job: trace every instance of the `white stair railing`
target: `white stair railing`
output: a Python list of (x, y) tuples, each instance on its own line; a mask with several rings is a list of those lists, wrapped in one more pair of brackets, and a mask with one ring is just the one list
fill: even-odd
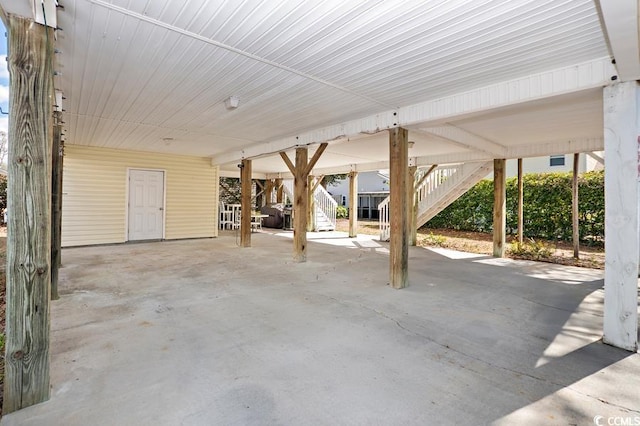
[[(326, 230), (330, 229), (334, 231), (336, 224), (337, 206), (338, 204), (326, 190), (319, 184), (314, 193), (314, 199), (316, 211), (314, 215), (315, 220), (314, 227), (314, 231), (319, 229)], [(283, 186), (285, 195), (289, 199), (291, 204), (293, 204), (294, 196), (294, 180), (288, 179), (283, 181)]]
[(416, 193), (418, 204), (419, 205), (428, 198), (432, 198), (440, 192), (446, 191), (446, 187), (442, 184), (462, 170), (462, 164), (457, 164), (459, 165), (445, 166), (436, 168), (431, 173), (417, 189), (416, 187)]
[[(314, 197), (316, 209), (314, 229), (317, 230), (335, 230), (336, 224), (337, 203), (329, 193), (325, 189), (322, 185), (318, 185), (314, 193)], [(324, 215), (326, 220), (325, 223), (321, 223), (322, 219), (317, 212), (320, 212)]]
[[(417, 197), (418, 205), (422, 205), (428, 198), (430, 199), (440, 192), (446, 191), (447, 187), (444, 183), (453, 178), (462, 170), (462, 164), (449, 166), (439, 167), (433, 170), (429, 176), (416, 188), (415, 196)], [(390, 238), (390, 212), (389, 205), (390, 197), (386, 197), (378, 206), (379, 214), (379, 228), (381, 241), (388, 241)]]
[(294, 181), (291, 179), (285, 179), (287, 180), (283, 180), (283, 190), (285, 197), (286, 198), (288, 198), (289, 203), (287, 203), (287, 199), (283, 200), (285, 204), (290, 204), (292, 205), (293, 204), (294, 196)]
[(390, 198), (388, 195), (383, 201), (378, 204), (379, 218), (379, 223), (380, 241), (388, 241), (390, 238), (390, 223), (389, 206)]

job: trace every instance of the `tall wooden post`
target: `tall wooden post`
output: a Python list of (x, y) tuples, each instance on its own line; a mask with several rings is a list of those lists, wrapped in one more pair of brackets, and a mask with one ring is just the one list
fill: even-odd
[(638, 266), (640, 250), (638, 210), (640, 203), (638, 187), (639, 168), (638, 151), (638, 141), (640, 137), (640, 85), (634, 81), (605, 85), (603, 96), (605, 158), (607, 163), (605, 169), (605, 276), (604, 295), (603, 342), (635, 352), (638, 348)]
[(242, 159), (241, 180), (241, 210), (240, 243), (241, 247), (251, 247), (251, 215), (252, 211), (251, 204), (252, 199), (251, 195), (252, 185), (252, 161), (247, 159)]
[(314, 176), (310, 174), (307, 178), (308, 183), (307, 184), (308, 207), (307, 210), (307, 231), (310, 232), (314, 231), (315, 225), (315, 209), (314, 190), (313, 192), (314, 184)]
[(265, 190), (264, 188), (265, 196), (265, 204), (268, 206), (272, 204), (273, 202), (273, 196), (274, 180), (272, 179), (267, 179), (265, 182)]
[(308, 178), (309, 174), (328, 145), (327, 143), (322, 143), (316, 151), (309, 162), (307, 148), (296, 148), (296, 153), (295, 166), (291, 161), (285, 152), (281, 152), (280, 155), (294, 177), (293, 223), (294, 229), (294, 236), (293, 259), (297, 262), (305, 262), (307, 257), (307, 235), (308, 203), (309, 199), (308, 194)]
[(358, 225), (358, 173), (354, 171), (349, 173), (349, 237), (353, 238), (357, 237)]
[(408, 244), (411, 246), (416, 246), (417, 240), (417, 211), (415, 203), (416, 198), (415, 195), (415, 178), (417, 167), (415, 166), (408, 167), (407, 180), (407, 200), (408, 228), (407, 233)]
[(406, 237), (408, 228), (407, 201), (407, 183), (408, 151), (408, 130), (401, 128), (389, 129), (390, 141), (389, 151), (390, 155), (390, 285), (394, 288), (399, 289), (407, 287), (408, 283), (408, 242)]
[(517, 211), (518, 219), (518, 242), (522, 244), (523, 242), (524, 223), (523, 218), (524, 209), (523, 190), (523, 159), (519, 158), (517, 163), (518, 165), (518, 178), (517, 187), (518, 193), (518, 213)]
[(494, 159), (494, 196), (493, 219), (493, 257), (504, 257), (505, 251), (506, 229), (506, 175), (505, 171), (506, 159)]
[(283, 186), (283, 182), (282, 178), (277, 178), (276, 180), (275, 178), (276, 194), (276, 203), (283, 203), (284, 195)]
[(573, 254), (574, 258), (579, 259), (579, 187), (579, 153), (574, 153), (572, 184), (572, 228), (573, 250)]
[(63, 161), (61, 135), (62, 131), (62, 113), (58, 111), (53, 113), (54, 120), (52, 154), (52, 174), (51, 178), (52, 186), (52, 192), (51, 215), (52, 219), (51, 228), (51, 299), (56, 300), (59, 298), (58, 293), (58, 274), (61, 263), (61, 217), (62, 195), (62, 181)]
[(6, 282), (6, 338), (4, 396), (4, 414), (47, 400), (50, 393), (49, 357), (51, 260), (51, 153), (53, 133), (53, 30), (14, 15), (9, 15), (6, 20), (8, 32), (8, 65), (11, 83), (9, 121), (8, 180), (8, 232)]

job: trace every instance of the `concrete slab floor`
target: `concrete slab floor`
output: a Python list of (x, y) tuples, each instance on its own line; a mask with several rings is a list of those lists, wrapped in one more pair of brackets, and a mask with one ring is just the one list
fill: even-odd
[(211, 425), (280, 424), (284, 425), (357, 424), (594, 424), (594, 417), (640, 421), (640, 356), (601, 344), (602, 302), (602, 271), (493, 259), (447, 251), (410, 249), (410, 287), (400, 291), (388, 288), (388, 245), (365, 236), (352, 240), (333, 233), (310, 234), (307, 264), (293, 264), (291, 240), (280, 234), (254, 233), (252, 248), (238, 249), (232, 232), (215, 239), (64, 249), (60, 283), (61, 299), (52, 303), (51, 401), (4, 416), (1, 425)]

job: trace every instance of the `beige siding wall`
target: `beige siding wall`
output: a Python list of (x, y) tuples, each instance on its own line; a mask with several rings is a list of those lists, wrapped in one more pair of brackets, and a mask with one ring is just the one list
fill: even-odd
[(127, 187), (128, 169), (152, 169), (165, 171), (166, 192), (165, 225), (165, 239), (209, 237), (217, 236), (218, 169), (211, 166), (209, 158), (202, 158), (69, 145), (65, 147), (63, 189), (62, 246), (70, 246), (126, 242), (127, 238)]

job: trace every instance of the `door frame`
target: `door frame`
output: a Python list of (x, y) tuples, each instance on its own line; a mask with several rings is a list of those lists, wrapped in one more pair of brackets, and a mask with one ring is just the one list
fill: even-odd
[(132, 170), (137, 171), (146, 171), (163, 172), (163, 196), (162, 227), (162, 240), (166, 240), (166, 211), (167, 173), (166, 169), (145, 168), (139, 167), (127, 167), (126, 179), (125, 198), (125, 228), (124, 232), (125, 236), (124, 241), (126, 242), (130, 241), (129, 236), (129, 221), (130, 181), (130, 173)]

